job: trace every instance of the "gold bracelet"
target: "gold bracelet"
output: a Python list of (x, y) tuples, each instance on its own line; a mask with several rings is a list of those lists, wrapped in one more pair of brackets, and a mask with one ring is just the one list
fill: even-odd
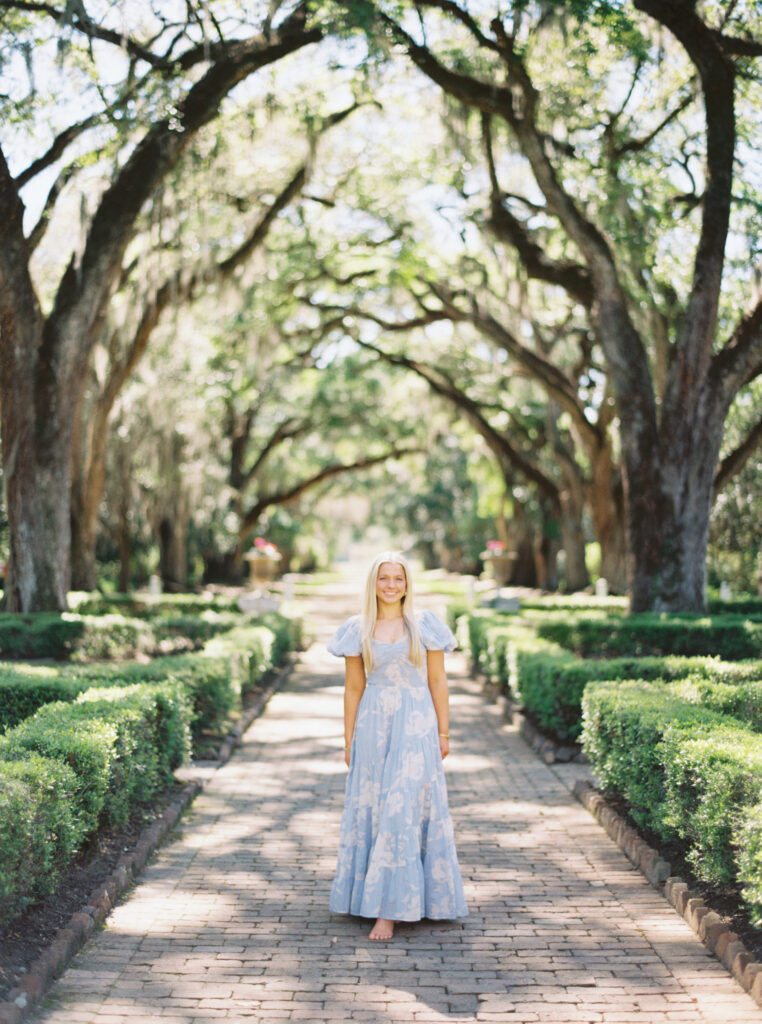
[(445, 734), (440, 733), (439, 735), (441, 738), (445, 738), (449, 739), (450, 738), (450, 734), (449, 733)]

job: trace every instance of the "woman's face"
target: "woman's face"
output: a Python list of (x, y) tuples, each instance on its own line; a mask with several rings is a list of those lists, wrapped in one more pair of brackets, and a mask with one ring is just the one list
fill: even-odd
[(376, 592), (377, 600), (380, 604), (389, 605), (399, 604), (405, 595), (407, 582), (404, 569), (399, 563), (385, 562), (380, 565), (376, 582)]

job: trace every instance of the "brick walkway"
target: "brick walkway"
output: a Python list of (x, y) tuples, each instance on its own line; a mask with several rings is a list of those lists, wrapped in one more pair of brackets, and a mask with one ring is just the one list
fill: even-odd
[[(244, 743), (198, 797), (175, 839), (161, 850), (127, 901), (113, 911), (104, 930), (92, 939), (53, 989), (34, 1020), (43, 1024), (193, 1024), (212, 1021), (355, 1021), (370, 1024), (432, 1024), (442, 1022), (659, 1022), (674, 1021), (730, 1023), (761, 1020), (760, 1010), (704, 948), (685, 923), (630, 865), (588, 813), (571, 797), (559, 774), (546, 767), (480, 697), (460, 655), (450, 656), (453, 750), (446, 769), (470, 916), (465, 922), (401, 924), (392, 944), (370, 944), (367, 922), (331, 915), (327, 910), (345, 778), (342, 760), (341, 665), (317, 643), (245, 736)], [(329, 603), (322, 613), (321, 642), (334, 618)]]

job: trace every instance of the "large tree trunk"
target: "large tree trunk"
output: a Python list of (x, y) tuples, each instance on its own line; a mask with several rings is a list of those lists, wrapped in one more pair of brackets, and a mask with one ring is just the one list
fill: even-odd
[(152, 124), (130, 154), (103, 195), (91, 221), (80, 260), (72, 256), (60, 282), (49, 318), (43, 320), (30, 273), (30, 248), (25, 236), (19, 188), (0, 149), (0, 217), (5, 231), (0, 256), (0, 400), (2, 404), (2, 451), (10, 541), (9, 574), (6, 603), (11, 611), (64, 610), (70, 575), (70, 459), (75, 411), (92, 346), (100, 332), (140, 211), (173, 169), (197, 133), (216, 116), (227, 93), (255, 71), (321, 38), (322, 30), (305, 28), (305, 10), (297, 9), (277, 28), (254, 38), (220, 45), (219, 55), (176, 103), (172, 114)]
[(187, 589), (188, 583), (187, 534), (187, 517), (183, 507), (178, 507), (173, 516), (165, 515), (160, 521), (157, 532), (160, 552), (159, 573), (165, 592), (179, 592)]
[(131, 581), (131, 565), (133, 546), (132, 528), (127, 512), (120, 516), (118, 535), (119, 567), (118, 589), (122, 593), (129, 593)]
[(78, 591), (91, 591), (97, 589), (97, 575), (95, 551), (96, 542), (97, 510), (95, 516), (90, 516), (82, 506), (79, 495), (72, 494), (71, 521), (71, 589)]
[(534, 542), (534, 555), (537, 579), (537, 586), (544, 591), (553, 592), (557, 590), (559, 582), (558, 567), (558, 555), (560, 548), (559, 538), (541, 528), (535, 533)]
[(6, 250), (0, 281), (0, 403), (4, 497), (9, 524), (9, 558), (7, 563), (4, 604), (7, 611), (65, 610), (69, 579), (69, 514), (68, 499), (70, 476), (69, 451), (77, 395), (58, 379), (59, 368), (49, 346), (42, 339), (42, 318), (27, 267), (28, 254), (21, 227), (23, 205), (12, 194), (13, 184), (3, 156), (0, 151), (0, 206), (10, 212), (9, 232), (3, 244)]
[[(37, 422), (34, 407), (16, 421), (16, 432), (6, 431), (6, 424), (13, 415), (3, 401), (3, 459), (6, 507), (8, 511), (10, 555), (6, 571), (5, 610), (15, 612), (32, 609), (63, 611), (67, 606), (67, 593), (69, 589), (69, 509), (65, 496), (69, 490), (69, 465), (68, 448), (64, 447), (67, 428), (63, 415), (60, 430), (56, 430), (56, 420), (49, 419), (42, 429)], [(44, 439), (39, 448), (27, 440), (34, 432)]]
[[(736, 118), (734, 104), (737, 55), (747, 52), (704, 19), (697, 5), (689, 0), (634, 0), (635, 8), (646, 13), (675, 37), (688, 54), (700, 83), (705, 115), (705, 163), (701, 201), (701, 226), (694, 257), (690, 291), (671, 340), (666, 375), (658, 372), (655, 389), (645, 338), (638, 333), (616, 256), (594, 209), (586, 212), (581, 201), (568, 190), (562, 165), (556, 162), (539, 117), (541, 94), (535, 89), (520, 51), (499, 18), (490, 23), (496, 38), (483, 42), (503, 57), (504, 82), (485, 81), (444, 63), (385, 14), (380, 15), (420, 69), (456, 99), (506, 122), (527, 160), (551, 216), (556, 218), (582, 260), (580, 265), (552, 258), (528, 223), (511, 216), (509, 226), (524, 267), (531, 277), (560, 285), (588, 310), (593, 331), (604, 352), (620, 424), (628, 547), (631, 610), (699, 611), (705, 607), (705, 565), (709, 513), (722, 425), (735, 393), (760, 373), (762, 303), (739, 321), (729, 340), (718, 348), (717, 327), (733, 186)], [(421, 0), (422, 7), (443, 7), (437, 0)]]
[(532, 587), (537, 586), (537, 572), (534, 555), (534, 534), (524, 505), (513, 497), (513, 515), (508, 526), (508, 534), (506, 541), (510, 549), (516, 552), (517, 556), (513, 566), (509, 583), (513, 585)]
[(561, 472), (562, 484), (559, 493), (560, 515), (560, 539), (565, 561), (564, 575), (566, 591), (583, 591), (590, 583), (585, 558), (585, 544), (583, 522), (586, 500), (586, 490), (582, 473), (576, 461), (563, 442), (556, 428), (558, 410), (555, 403), (550, 402), (549, 407), (551, 412), (548, 425), (551, 435), (555, 434), (554, 448)]
[(222, 553), (216, 552), (207, 552), (203, 554), (204, 566), (203, 583), (221, 583), (231, 585), (239, 585), (244, 581), (243, 570), (243, 562), (239, 551), (234, 550)]
[(594, 533), (600, 547), (601, 559), (600, 576), (607, 581), (611, 593), (626, 594), (628, 586), (624, 499), (619, 479), (620, 471), (611, 458), (610, 443), (605, 448), (589, 452), (591, 459), (591, 478), (588, 497)]
[(561, 523), (561, 545), (564, 555), (564, 577), (566, 590), (570, 592), (583, 590), (588, 586), (590, 581), (585, 559), (585, 550), (584, 533), (582, 523), (582, 509), (572, 502), (564, 502)]
[[(706, 606), (706, 557), (715, 477), (727, 409), (721, 400), (709, 401), (699, 402), (696, 416), (685, 415), (679, 423), (673, 416), (662, 427), (661, 461), (653, 470), (649, 496), (651, 514), (637, 517), (632, 513), (638, 506), (637, 500), (630, 500), (628, 522), (632, 555), (632, 610), (674, 611), (678, 610), (703, 611)], [(710, 395), (710, 388), (704, 388), (704, 396)]]
[(72, 444), (71, 473), (71, 586), (73, 590), (91, 591), (97, 589), (96, 546), (99, 510), (105, 478), (106, 458), (107, 419), (91, 413), (85, 426), (82, 403), (80, 398)]

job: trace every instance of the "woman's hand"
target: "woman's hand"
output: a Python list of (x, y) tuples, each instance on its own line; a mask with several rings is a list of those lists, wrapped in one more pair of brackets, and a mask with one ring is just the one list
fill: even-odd
[(350, 764), (351, 754), (351, 747), (345, 747), (345, 763), (348, 768)]
[(448, 754), (450, 749), (450, 743), (449, 738), (444, 736), (440, 735), (439, 740), (441, 755), (443, 760)]

